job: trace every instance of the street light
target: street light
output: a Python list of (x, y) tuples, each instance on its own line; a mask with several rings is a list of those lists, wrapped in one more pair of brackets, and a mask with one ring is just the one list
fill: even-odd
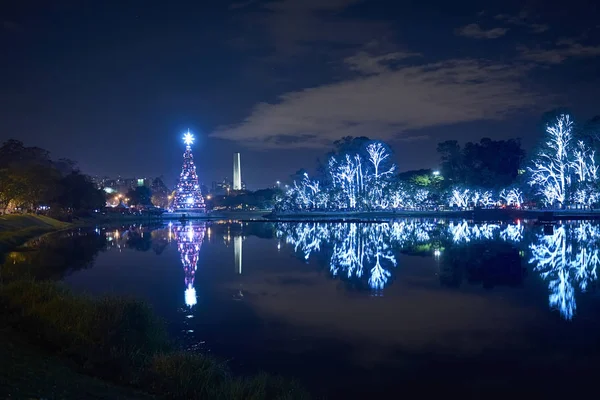
[(440, 175), (440, 171), (436, 170), (434, 172), (433, 170), (433, 174), (434, 176), (438, 176)]

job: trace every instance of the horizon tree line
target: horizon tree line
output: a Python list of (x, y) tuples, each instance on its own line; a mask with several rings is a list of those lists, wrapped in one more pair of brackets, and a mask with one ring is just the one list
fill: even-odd
[(593, 120), (577, 131), (569, 113), (558, 113), (548, 120), (542, 142), (527, 158), (519, 139), (495, 140), (484, 138), (477, 143), (468, 142), (462, 148), (456, 140), (449, 140), (438, 144), (437, 150), (440, 156), (440, 171), (422, 170), (397, 173), (398, 168), (392, 161), (392, 149), (385, 142), (362, 137), (345, 137), (334, 143), (334, 150), (328, 154), (326, 163), (319, 162), (316, 176), (312, 177), (303, 169), (293, 176), (293, 184), (278, 200), (275, 208), (279, 211), (345, 210), (364, 211), (406, 209), (433, 209), (444, 205), (454, 208), (507, 206), (520, 208), (524, 205), (553, 208), (577, 207), (590, 208), (600, 203), (600, 184), (596, 150), (600, 144), (600, 118)]

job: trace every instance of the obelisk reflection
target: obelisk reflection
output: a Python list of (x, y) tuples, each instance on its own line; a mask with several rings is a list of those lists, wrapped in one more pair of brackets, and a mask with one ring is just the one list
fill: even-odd
[(242, 273), (242, 258), (243, 240), (242, 236), (235, 236), (233, 242), (234, 240), (234, 260), (235, 264), (236, 272), (241, 275)]

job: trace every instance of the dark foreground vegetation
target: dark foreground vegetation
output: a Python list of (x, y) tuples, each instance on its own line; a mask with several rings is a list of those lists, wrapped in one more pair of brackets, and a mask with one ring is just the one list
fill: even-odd
[[(0, 353), (3, 365), (0, 371), (0, 398), (136, 398), (211, 399), (307, 399), (307, 394), (294, 383), (281, 378), (264, 374), (250, 377), (236, 377), (230, 373), (225, 363), (202, 354), (179, 351), (167, 336), (164, 325), (144, 303), (131, 299), (108, 297), (100, 300), (74, 294), (56, 282), (36, 279), (61, 276), (55, 271), (51, 274), (40, 273), (39, 268), (23, 268), (23, 274), (18, 274), (19, 264), (13, 265), (14, 252), (5, 265), (0, 264)], [(0, 237), (5, 244), (4, 251), (0, 251), (0, 263), (7, 251), (22, 243), (28, 232), (63, 228), (65, 224), (43, 217), (14, 216), (0, 221)], [(36, 250), (26, 249), (32, 254)]]
[(169, 398), (186, 399), (291, 399), (307, 397), (297, 386), (282, 379), (264, 375), (248, 378), (232, 377), (224, 363), (203, 355), (177, 351), (171, 345), (162, 324), (143, 303), (123, 298), (107, 298), (96, 300), (71, 294), (68, 290), (53, 282), (16, 281), (2, 286), (0, 290), (1, 314), (3, 333), (10, 332), (56, 356), (69, 361), (80, 372), (115, 383), (139, 389), (145, 392)]

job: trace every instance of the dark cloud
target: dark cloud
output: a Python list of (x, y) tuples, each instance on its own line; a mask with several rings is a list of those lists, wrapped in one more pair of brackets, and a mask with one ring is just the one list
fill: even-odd
[(258, 0), (247, 0), (249, 1), (237, 2), (230, 4), (229, 9), (232, 10), (243, 9), (258, 2)]
[(257, 11), (248, 13), (245, 17), (245, 23), (251, 30), (255, 31), (257, 27), (264, 30), (274, 47), (276, 54), (283, 56), (290, 56), (317, 51), (322, 48), (332, 45), (361, 46), (370, 41), (381, 39), (390, 29), (389, 22), (348, 17), (342, 17), (339, 13), (353, 6), (363, 2), (365, 0), (332, 0), (328, 1), (314, 0), (277, 0), (273, 1), (261, 2)]
[[(320, 148), (343, 136), (370, 136), (385, 140), (414, 139), (407, 135), (408, 131), (449, 124), (489, 119), (503, 119), (512, 112), (526, 109), (535, 104), (537, 96), (523, 88), (519, 83), (528, 71), (528, 66), (496, 64), (474, 59), (463, 59), (389, 69), (382, 68), (377, 74), (374, 67), (370, 69), (371, 75), (284, 94), (274, 104), (262, 103), (256, 106), (250, 115), (240, 124), (220, 128), (213, 133), (212, 137), (237, 141), (252, 147), (273, 148)], [(359, 58), (362, 65), (376, 66), (386, 56), (376, 56), (371, 63), (363, 53)], [(283, 141), (283, 137), (297, 138), (309, 134), (314, 135), (319, 140), (297, 140)]]
[(517, 48), (522, 59), (542, 64), (560, 64), (569, 59), (574, 58), (587, 58), (600, 56), (600, 45), (584, 45), (573, 39), (562, 39), (556, 42), (556, 47), (552, 48), (542, 48), (538, 47), (534, 48), (530, 48), (525, 46), (520, 46)]
[(390, 66), (402, 60), (423, 56), (419, 53), (403, 52), (393, 52), (377, 56), (373, 56), (364, 51), (361, 51), (353, 55), (344, 59), (344, 62), (348, 65), (350, 69), (368, 75), (375, 74), (379, 74), (390, 70)]
[(523, 10), (516, 15), (504, 14), (498, 14), (493, 17), (497, 20), (500, 20), (512, 25), (525, 27), (529, 28), (532, 32), (537, 34), (542, 33), (548, 30), (549, 26), (545, 24), (530, 22), (531, 17), (527, 11)]
[(310, 13), (318, 11), (332, 11), (341, 10), (358, 3), (365, 1), (366, 0), (330, 0), (326, 1), (322, 0), (273, 0), (265, 3), (264, 8), (275, 11), (286, 12), (291, 12), (295, 13), (300, 12)]
[(8, 20), (4, 20), (3, 22), (2, 20), (2, 26), (3, 30), (11, 32), (22, 32), (23, 30), (22, 26), (20, 24), (13, 21)]
[(477, 39), (495, 39), (504, 36), (507, 32), (509, 28), (494, 28), (486, 30), (481, 28), (478, 24), (473, 23), (457, 29), (456, 29), (455, 33), (460, 36), (462, 36)]

